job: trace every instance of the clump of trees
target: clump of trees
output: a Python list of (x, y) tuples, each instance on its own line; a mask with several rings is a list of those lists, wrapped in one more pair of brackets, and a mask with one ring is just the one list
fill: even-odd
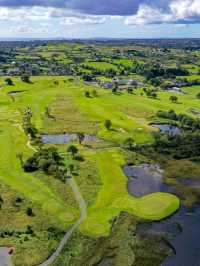
[(200, 129), (200, 119), (196, 119), (189, 116), (185, 114), (177, 114), (174, 110), (171, 110), (167, 111), (158, 111), (157, 114), (158, 117), (168, 119), (179, 122), (181, 126), (182, 127), (186, 129), (190, 129), (194, 131)]
[(146, 77), (146, 79), (154, 84), (154, 85), (159, 86), (160, 86), (160, 80), (156, 79), (157, 78), (163, 77), (164, 78), (173, 78), (177, 76), (185, 76), (189, 75), (189, 71), (186, 69), (180, 67), (174, 68), (169, 68), (165, 67), (160, 64), (150, 64), (138, 63), (132, 68), (132, 72)]
[[(83, 156), (78, 154), (78, 148), (76, 146), (72, 145), (70, 145), (67, 149), (67, 151), (70, 155), (71, 153), (72, 158), (77, 161), (84, 161), (84, 160)], [(71, 169), (72, 166), (70, 166)], [(70, 169), (68, 170), (72, 171)]]
[(154, 99), (157, 98), (157, 92), (155, 90), (151, 89), (144, 88), (143, 90), (147, 97), (154, 98)]
[(60, 156), (56, 149), (57, 148), (52, 147), (51, 148), (45, 149), (41, 149), (37, 152), (33, 154), (33, 156), (29, 158), (24, 162), (23, 167), (25, 172), (34, 172), (40, 170), (42, 170), (45, 174), (50, 175), (52, 175), (57, 178), (63, 182), (65, 182), (68, 176), (67, 175), (67, 169), (65, 165), (63, 157)]
[(11, 230), (1, 230), (0, 235), (1, 238), (15, 237), (16, 237), (20, 238), (19, 237), (24, 235), (28, 235), (26, 236), (25, 236), (24, 241), (28, 241), (30, 239), (27, 236), (31, 236), (32, 237), (36, 236), (36, 235), (31, 225), (27, 225), (26, 229), (22, 230), (24, 231), (15, 230), (17, 231)]
[(164, 134), (156, 133), (154, 134), (155, 140), (153, 147), (156, 152), (171, 156), (175, 159), (185, 159), (200, 160), (200, 134), (198, 133), (192, 133), (180, 135), (175, 135), (175, 136)]

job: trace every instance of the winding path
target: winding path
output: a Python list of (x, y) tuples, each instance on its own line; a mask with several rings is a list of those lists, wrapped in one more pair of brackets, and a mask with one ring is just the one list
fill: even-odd
[(87, 216), (87, 206), (85, 201), (82, 196), (80, 192), (77, 184), (74, 178), (72, 177), (67, 180), (68, 184), (70, 185), (72, 189), (77, 202), (78, 202), (80, 211), (80, 217), (76, 222), (66, 233), (55, 252), (44, 262), (37, 266), (47, 266), (54, 262), (55, 260), (60, 254), (67, 242), (70, 238), (73, 233), (82, 222)]
[[(80, 217), (76, 222), (75, 224), (71, 226), (64, 236), (56, 250), (46, 261), (38, 265), (39, 266), (47, 266), (53, 263), (55, 260), (60, 254), (64, 247), (67, 243), (73, 233), (78, 227), (82, 222), (83, 220), (87, 218), (87, 205), (83, 197), (82, 196), (78, 186), (74, 178), (72, 177), (70, 178), (68, 178), (67, 181), (71, 188), (74, 194), (76, 200), (79, 206), (80, 212)], [(29, 138), (27, 144), (26, 144), (28, 148), (36, 152), (37, 152), (37, 149), (36, 148), (32, 146), (30, 136), (28, 136)], [(20, 124), (16, 124), (17, 127), (22, 131), (24, 130)]]

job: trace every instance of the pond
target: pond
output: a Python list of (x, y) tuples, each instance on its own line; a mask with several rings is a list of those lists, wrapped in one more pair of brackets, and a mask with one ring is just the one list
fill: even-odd
[[(45, 134), (41, 135), (41, 139), (42, 143), (47, 144), (65, 144), (73, 141), (77, 141), (78, 139), (78, 134), (74, 133), (67, 133), (63, 134), (55, 134), (51, 135)], [(97, 141), (97, 138), (94, 136), (89, 135), (85, 135), (84, 137), (84, 141), (88, 142), (92, 141)]]
[(163, 172), (158, 165), (143, 164), (139, 166), (125, 166), (124, 165), (123, 170), (125, 174), (128, 178), (128, 192), (132, 195), (138, 197), (146, 195), (151, 193), (158, 192), (174, 192), (174, 189), (163, 183)]
[(152, 127), (160, 129), (160, 132), (166, 134), (174, 136), (177, 135), (181, 135), (182, 133), (181, 129), (179, 127), (167, 124), (153, 124)]
[[(172, 256), (166, 258), (162, 264), (162, 266), (200, 266), (200, 206), (198, 206), (191, 211), (186, 210), (182, 205), (178, 212), (166, 219), (162, 221), (158, 222), (144, 223), (139, 225), (138, 230), (139, 234), (150, 234), (155, 235), (159, 234), (163, 236), (167, 239), (175, 252)], [(154, 192), (165, 192), (176, 193), (175, 188), (169, 186), (164, 183), (163, 170), (157, 165), (143, 164), (139, 166), (125, 166), (123, 169), (125, 173), (128, 178), (128, 188), (129, 194), (138, 197)], [(192, 181), (189, 179), (182, 179), (182, 182), (186, 185), (199, 186), (199, 181)]]
[(189, 213), (183, 206), (178, 212), (169, 218), (160, 222), (154, 222), (149, 224), (139, 226), (139, 230), (141, 234), (154, 234), (152, 235), (159, 234), (164, 235), (172, 246), (175, 252), (175, 254), (166, 258), (163, 262), (162, 266), (200, 266), (200, 240), (199, 242), (200, 236), (200, 207), (198, 207)]

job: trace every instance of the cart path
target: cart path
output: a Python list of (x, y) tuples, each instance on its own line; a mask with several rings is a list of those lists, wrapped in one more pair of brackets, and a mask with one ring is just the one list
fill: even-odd
[(78, 186), (74, 178), (73, 177), (67, 179), (68, 184), (70, 185), (74, 194), (76, 200), (79, 205), (80, 213), (80, 217), (76, 222), (66, 233), (55, 252), (44, 262), (37, 266), (47, 266), (53, 263), (55, 260), (60, 254), (64, 247), (67, 243), (73, 233), (83, 221), (83, 220), (87, 218), (87, 205), (84, 199), (81, 194)]

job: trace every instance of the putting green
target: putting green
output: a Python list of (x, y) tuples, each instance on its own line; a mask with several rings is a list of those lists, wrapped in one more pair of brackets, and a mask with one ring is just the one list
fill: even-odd
[(113, 217), (118, 215), (122, 211), (126, 211), (137, 217), (148, 220), (160, 220), (174, 213), (179, 207), (180, 201), (176, 196), (166, 193), (153, 193), (140, 198), (136, 198), (129, 195), (127, 191), (127, 179), (122, 171), (121, 166), (125, 163), (119, 150), (114, 149), (112, 150), (99, 152), (95, 155), (97, 160), (100, 175), (102, 182), (102, 186), (98, 194), (95, 204), (88, 208), (88, 217), (79, 228), (83, 233), (95, 236), (107, 235), (109, 232), (111, 224), (110, 223)]

